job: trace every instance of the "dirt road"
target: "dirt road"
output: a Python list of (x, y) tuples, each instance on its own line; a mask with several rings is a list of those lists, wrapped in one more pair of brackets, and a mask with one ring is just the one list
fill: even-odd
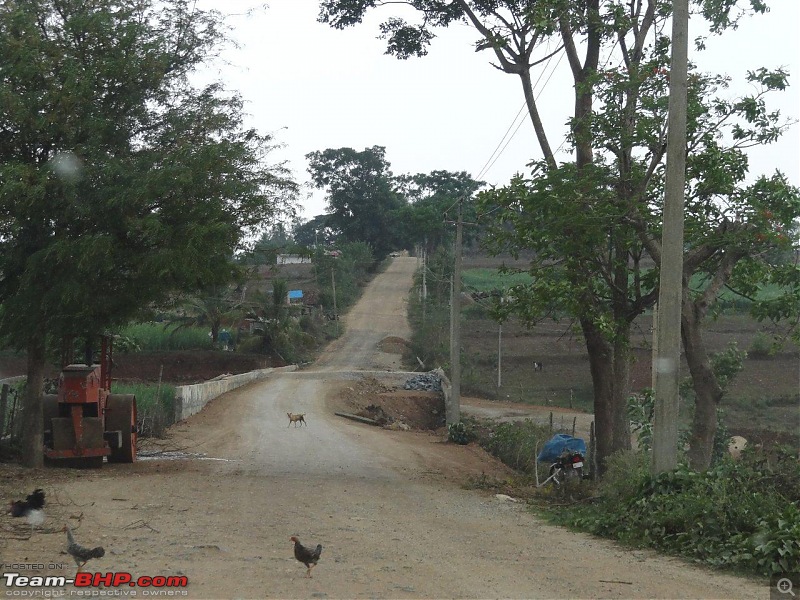
[[(73, 576), (76, 568), (63, 553), (63, 536), (55, 530), (68, 520), (75, 528), (79, 543), (105, 546), (106, 557), (89, 563), (87, 571), (129, 571), (133, 576), (186, 575), (189, 583), (185, 590), (190, 598), (762, 598), (768, 589), (757, 582), (712, 573), (650, 552), (625, 550), (611, 543), (545, 525), (519, 505), (461, 486), (469, 474), (503, 475), (505, 469), (476, 448), (450, 445), (429, 434), (381, 430), (338, 419), (331, 410), (338, 390), (360, 375), (353, 371), (397, 369), (397, 357), (377, 351), (377, 343), (387, 335), (408, 336), (404, 304), (416, 261), (401, 257), (374, 281), (343, 324), (348, 330), (311, 369), (281, 375), (218, 398), (195, 417), (174, 427), (168, 442), (173, 448), (206, 455), (206, 460), (141, 461), (133, 465), (108, 465), (98, 472), (14, 471), (1, 480), (4, 498), (36, 486), (46, 487), (50, 500), (47, 523), (28, 540), (21, 540), (25, 531), (4, 517), (0, 556), (6, 573), (14, 563), (42, 563), (27, 574)], [(305, 568), (292, 558), (291, 534), (311, 545), (325, 546), (313, 579), (305, 579)], [(287, 427), (289, 412), (306, 412), (307, 427)], [(143, 588), (106, 590), (143, 597)]]

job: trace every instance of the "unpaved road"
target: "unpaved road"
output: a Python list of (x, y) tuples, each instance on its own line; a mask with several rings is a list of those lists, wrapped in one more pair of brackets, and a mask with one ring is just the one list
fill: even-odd
[[(75, 569), (63, 553), (63, 535), (54, 531), (66, 520), (74, 525), (79, 542), (106, 547), (105, 558), (88, 563), (87, 571), (129, 571), (133, 576), (186, 575), (189, 598), (766, 598), (766, 584), (710, 572), (654, 553), (626, 550), (614, 544), (543, 524), (519, 505), (498, 500), (486, 493), (461, 488), (469, 474), (503, 475), (505, 469), (476, 448), (449, 445), (429, 434), (385, 431), (339, 419), (332, 414), (336, 390), (357, 375), (352, 371), (397, 368), (397, 356), (380, 353), (375, 346), (385, 335), (406, 336), (405, 300), (416, 261), (401, 257), (372, 283), (344, 323), (348, 330), (311, 369), (280, 375), (221, 397), (196, 416), (172, 429), (169, 445), (220, 460), (141, 461), (133, 465), (107, 466), (98, 472), (4, 471), (4, 497), (41, 485), (49, 492), (48, 522), (28, 540), (18, 539), (25, 531), (3, 516), (0, 558), (6, 572), (10, 563), (64, 563), (62, 568), (33, 570), (44, 575), (74, 575)], [(313, 579), (305, 579), (305, 568), (292, 558), (291, 534), (310, 544), (325, 546)], [(287, 412), (306, 412), (308, 427), (287, 427)], [(142, 588), (124, 588), (105, 591), (143, 598)]]

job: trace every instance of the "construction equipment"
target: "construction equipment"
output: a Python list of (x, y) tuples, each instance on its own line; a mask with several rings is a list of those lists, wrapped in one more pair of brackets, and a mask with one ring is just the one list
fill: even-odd
[(91, 344), (87, 341), (84, 363), (73, 363), (72, 358), (72, 342), (62, 357), (62, 370), (59, 378), (57, 394), (45, 395), (43, 403), (45, 457), (66, 466), (98, 468), (102, 466), (103, 457), (108, 457), (108, 461), (130, 463), (136, 460), (137, 430), (136, 398), (131, 394), (111, 394), (112, 338), (103, 335), (98, 363), (94, 363)]

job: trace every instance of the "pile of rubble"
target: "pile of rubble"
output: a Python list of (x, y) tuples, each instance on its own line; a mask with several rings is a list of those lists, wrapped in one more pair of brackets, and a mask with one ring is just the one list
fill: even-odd
[(403, 386), (403, 389), (408, 390), (430, 391), (437, 392), (442, 392), (441, 380), (440, 376), (434, 372), (427, 373), (416, 375), (408, 379)]

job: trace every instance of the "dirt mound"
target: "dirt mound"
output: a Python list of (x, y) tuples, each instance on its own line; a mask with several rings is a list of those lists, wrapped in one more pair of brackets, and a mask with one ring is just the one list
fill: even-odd
[(378, 349), (384, 352), (394, 354), (402, 354), (410, 347), (410, 343), (406, 340), (402, 338), (394, 336), (388, 336), (381, 340), (378, 345)]
[(444, 426), (445, 420), (444, 398), (440, 393), (411, 390), (400, 390), (386, 385), (374, 379), (369, 378), (344, 388), (339, 400), (347, 411), (360, 416), (372, 419), (384, 426), (395, 429), (435, 430)]

